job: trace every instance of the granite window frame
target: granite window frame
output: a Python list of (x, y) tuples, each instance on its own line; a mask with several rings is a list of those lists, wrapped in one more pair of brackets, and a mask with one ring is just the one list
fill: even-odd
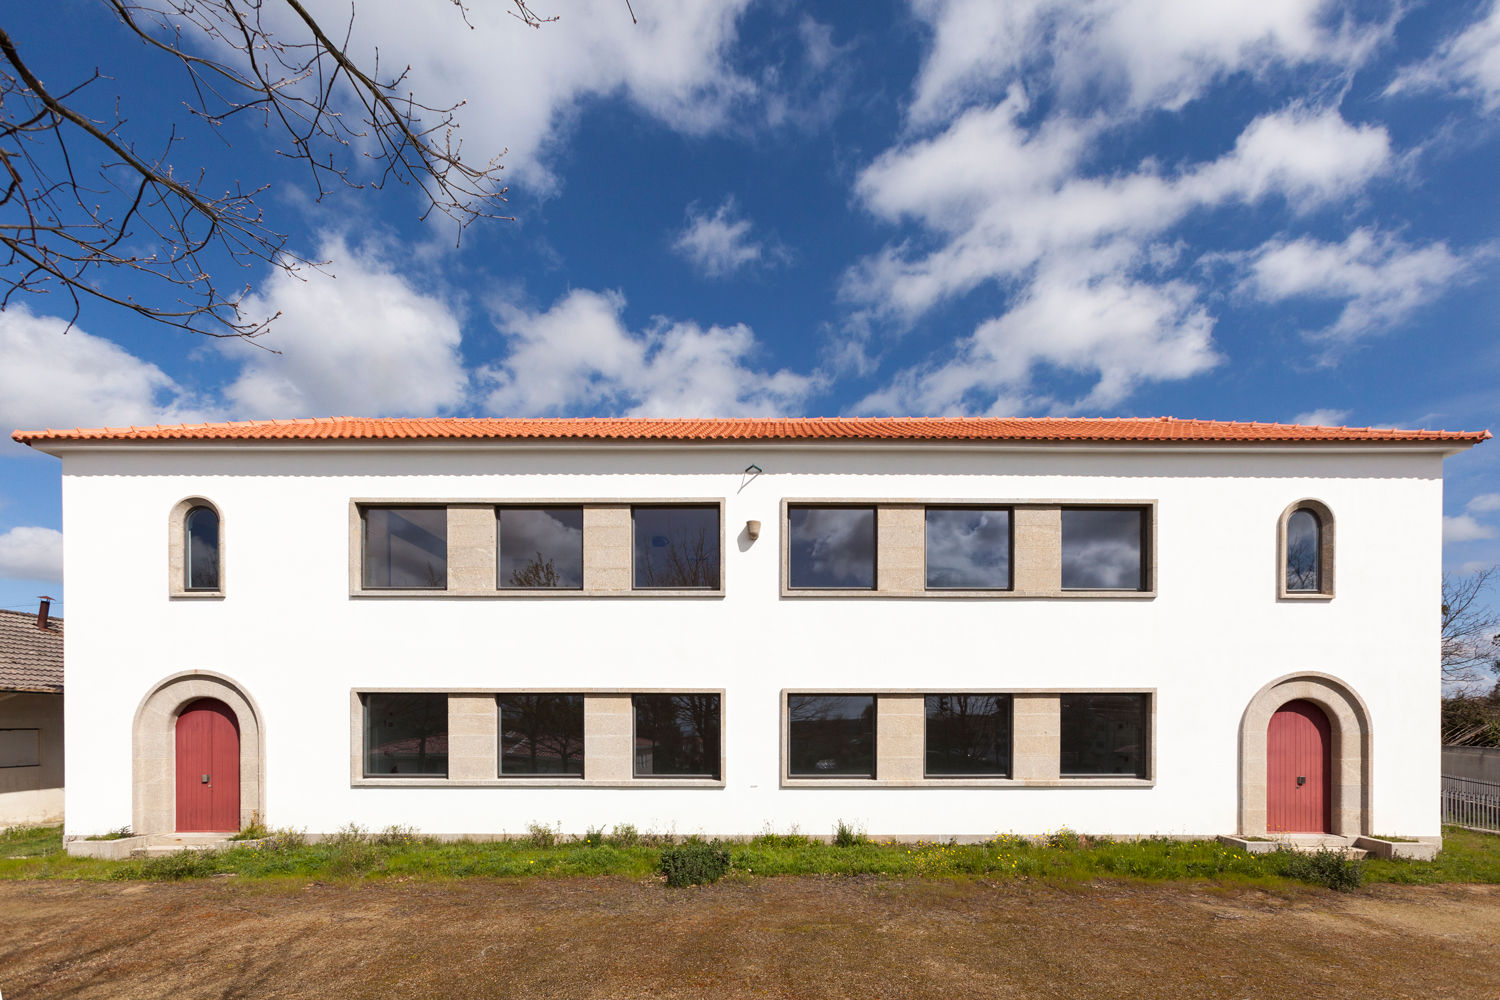
[[(223, 599), (227, 593), (226, 526), (224, 512), (217, 504), (200, 493), (180, 499), (169, 511), (168, 526), (168, 596), (172, 599)], [(188, 582), (188, 570), (190, 562), (190, 545), (188, 535), (188, 522), (191, 515), (200, 508), (210, 510), (217, 517), (217, 570), (215, 587), (189, 587)]]
[[(1335, 596), (1335, 570), (1336, 566), (1335, 517), (1327, 504), (1317, 499), (1305, 497), (1287, 505), (1278, 519), (1276, 529), (1276, 596), (1278, 601), (1331, 601)], [(1312, 590), (1293, 590), (1287, 586), (1286, 573), (1289, 551), (1288, 527), (1293, 514), (1304, 511), (1314, 515), (1318, 524), (1318, 586)]]

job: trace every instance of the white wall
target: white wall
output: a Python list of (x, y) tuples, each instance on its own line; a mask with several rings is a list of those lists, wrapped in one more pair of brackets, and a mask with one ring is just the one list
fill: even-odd
[[(1309, 670), (1338, 676), (1365, 700), (1374, 728), (1373, 832), (1437, 835), (1441, 458), (1433, 451), (1109, 450), (740, 446), (546, 449), (531, 447), (177, 451), (116, 448), (69, 453), (64, 466), (64, 524), (69, 605), (67, 833), (89, 835), (131, 822), (131, 716), (151, 685), (180, 670), (207, 669), (238, 680), (265, 713), (267, 822), (321, 832), (347, 824), (412, 824), (429, 833), (521, 831), (534, 821), (573, 830), (622, 823), (676, 833), (754, 833), (766, 828), (826, 833), (839, 818), (890, 835), (1032, 832), (1067, 826), (1084, 832), (1208, 834), (1235, 830), (1238, 722), (1251, 696), (1272, 679)], [(348, 595), (348, 502), (352, 498), (726, 498), (726, 596), (720, 599), (351, 599)], [(488, 687), (527, 686), (725, 688), (725, 789), (350, 788), (348, 692), (363, 687)], [(1157, 597), (1149, 600), (781, 599), (778, 587), (782, 497), (1157, 501)], [(1155, 788), (779, 789), (778, 691), (817, 688), (1157, 688)], [(1307, 496), (1326, 502), (1337, 521), (1337, 598), (1330, 602), (1277, 602), (1276, 522), (1286, 505)], [(223, 601), (167, 600), (167, 511), (189, 494), (210, 497), (223, 513), (228, 595)], [(761, 539), (744, 549), (735, 539), (748, 518), (764, 523)], [(754, 462), (766, 471), (748, 482), (741, 471)]]

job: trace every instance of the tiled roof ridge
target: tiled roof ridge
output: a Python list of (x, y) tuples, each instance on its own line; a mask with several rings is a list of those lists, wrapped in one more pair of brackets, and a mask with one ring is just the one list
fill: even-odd
[(15, 431), (12, 439), (28, 444), (49, 441), (227, 441), (439, 439), (575, 439), (693, 441), (758, 440), (871, 440), (1191, 442), (1463, 442), (1473, 444), (1490, 438), (1489, 432), (1304, 425), (1254, 421), (1221, 421), (1170, 417), (945, 417), (599, 418), (397, 417), (367, 418), (342, 416), (187, 424)]

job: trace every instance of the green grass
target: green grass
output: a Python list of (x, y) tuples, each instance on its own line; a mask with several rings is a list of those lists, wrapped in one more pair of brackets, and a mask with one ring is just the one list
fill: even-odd
[[(397, 827), (372, 835), (353, 827), (317, 844), (306, 844), (297, 834), (278, 833), (265, 843), (208, 853), (186, 852), (143, 860), (111, 861), (71, 857), (61, 852), (61, 828), (51, 827), (0, 833), (0, 879), (51, 878), (99, 880), (174, 880), (228, 874), (250, 879), (281, 878), (348, 880), (371, 878), (558, 877), (604, 875), (647, 879), (660, 872), (661, 840), (622, 830), (615, 836), (592, 830), (588, 838), (545, 844), (537, 837), (497, 842), (438, 842)], [(1006, 835), (975, 845), (859, 841), (838, 846), (794, 834), (769, 834), (730, 846), (731, 877), (750, 878), (785, 875), (866, 875), (927, 878), (1037, 879), (1071, 881), (1110, 879), (1162, 881), (1203, 880), (1271, 887), (1326, 878), (1331, 868), (1280, 852), (1252, 856), (1215, 842), (1156, 840), (1132, 842), (1099, 841), (1063, 832), (1042, 843)], [(1447, 828), (1443, 850), (1434, 862), (1367, 859), (1361, 867), (1365, 883), (1430, 884), (1452, 882), (1500, 884), (1500, 837)]]

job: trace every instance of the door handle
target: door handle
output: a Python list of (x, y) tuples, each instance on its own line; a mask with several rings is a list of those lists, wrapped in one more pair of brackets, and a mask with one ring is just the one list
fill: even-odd
[[(1296, 780), (1297, 787), (1301, 787), (1304, 786), (1307, 780), (1305, 776), (1298, 776)], [(205, 780), (208, 778), (205, 776)]]
[[(201, 777), (201, 784), (210, 784), (210, 775), (205, 773)], [(1299, 785), (1301, 781), (1299, 778)]]

